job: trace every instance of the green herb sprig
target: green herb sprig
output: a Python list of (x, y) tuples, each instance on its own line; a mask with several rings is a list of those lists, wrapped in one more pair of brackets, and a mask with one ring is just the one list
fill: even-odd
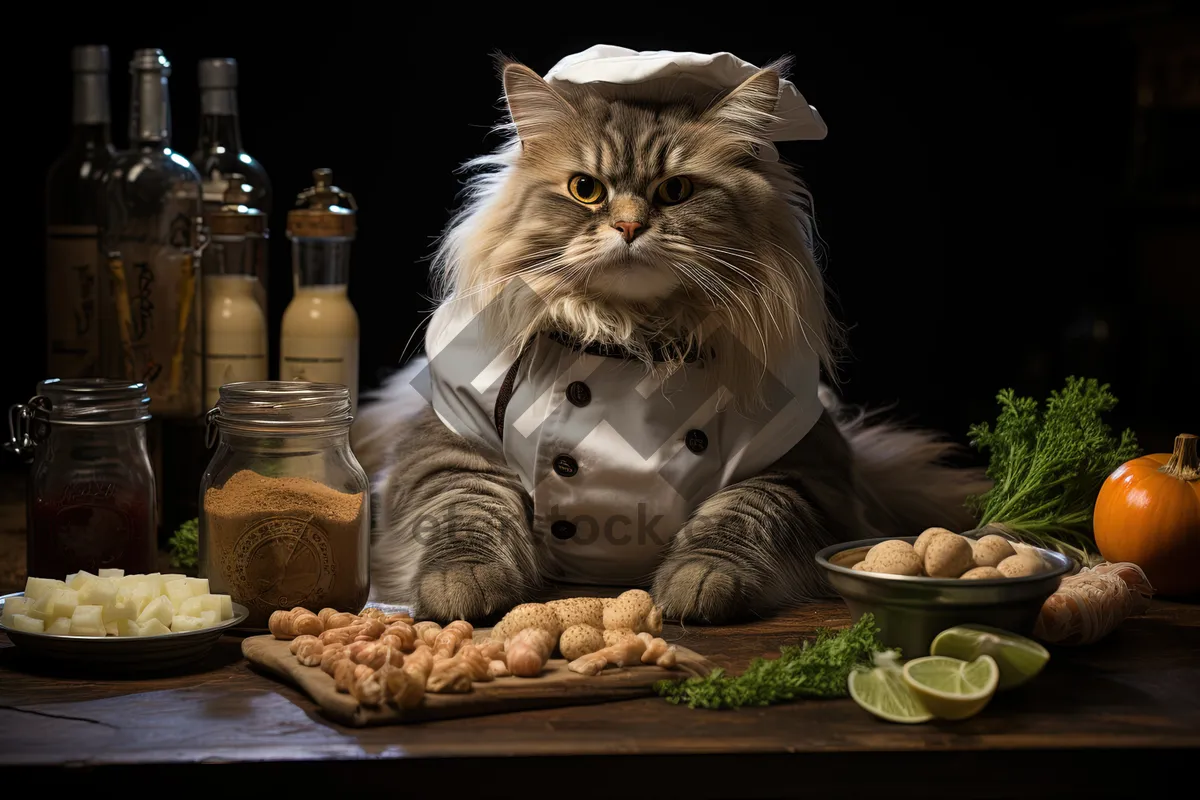
[(1034, 398), (1018, 397), (1012, 389), (1004, 389), (996, 396), (1001, 410), (993, 428), (986, 423), (971, 426), (968, 433), (975, 447), (990, 454), (987, 475), (994, 482), (991, 490), (968, 499), (968, 505), (978, 516), (980, 529), (989, 525), (1000, 527), (1031, 544), (1063, 552), (1086, 563), (1095, 547), (1092, 531), (1092, 517), (1096, 497), (1105, 478), (1120, 465), (1140, 454), (1135, 436), (1128, 428), (1116, 437), (1100, 415), (1113, 409), (1117, 401), (1108, 386), (1093, 379), (1069, 377), (1063, 390), (1052, 392), (1041, 413)]
[(872, 614), (864, 614), (853, 626), (839, 631), (819, 629), (814, 641), (781, 648), (781, 657), (772, 660), (757, 658), (741, 676), (729, 677), (719, 668), (707, 676), (678, 681), (661, 681), (654, 689), (669, 702), (696, 708), (716, 709), (771, 705), (803, 697), (828, 698), (848, 696), (848, 675), (855, 666), (869, 663), (874, 654), (883, 650)]
[(172, 565), (177, 568), (186, 569), (195, 569), (198, 564), (199, 549), (198, 534), (198, 519), (193, 519), (183, 523), (169, 541)]

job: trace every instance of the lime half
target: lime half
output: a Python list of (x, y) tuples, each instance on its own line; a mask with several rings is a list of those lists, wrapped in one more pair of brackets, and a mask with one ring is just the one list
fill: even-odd
[(923, 704), (934, 716), (949, 720), (960, 720), (973, 716), (984, 709), (996, 691), (999, 677), (999, 669), (995, 660), (990, 655), (983, 655), (971, 662), (940, 656), (928, 656), (908, 662), (903, 669), (904, 682), (917, 694)]
[(999, 669), (998, 691), (1019, 686), (1039, 674), (1050, 658), (1049, 652), (1041, 645), (1030, 639), (998, 629), (980, 625), (965, 625), (947, 629), (935, 638), (930, 649), (931, 655), (948, 657), (971, 662), (983, 655), (990, 655), (996, 662)]
[(849, 694), (859, 706), (881, 719), (898, 723), (915, 724), (929, 721), (934, 717), (923, 705), (918, 697), (904, 681), (902, 672), (895, 659), (881, 654), (876, 657), (876, 667), (869, 669), (864, 668), (851, 671), (848, 680)]

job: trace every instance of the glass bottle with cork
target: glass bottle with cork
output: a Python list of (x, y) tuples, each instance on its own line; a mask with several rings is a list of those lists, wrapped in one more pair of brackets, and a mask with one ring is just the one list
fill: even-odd
[(203, 253), (205, 375), (205, 409), (216, 406), (221, 385), (244, 381), (265, 381), (268, 377), (268, 339), (266, 315), (257, 298), (259, 267), (264, 262), (268, 234), (266, 216), (261, 210), (249, 207), (251, 186), (242, 182), (242, 175), (230, 174), (222, 207), (206, 214), (210, 237)]
[(76, 46), (71, 52), (73, 79), (72, 133), (68, 147), (49, 169), (46, 181), (46, 291), (48, 374), (63, 378), (89, 377), (99, 374), (99, 329), (96, 286), (100, 278), (98, 242), (102, 177), (115, 152), (111, 140), (109, 89), (109, 51), (105, 45)]
[(351, 249), (356, 233), (356, 204), (353, 196), (333, 185), (330, 169), (316, 169), (314, 173), (314, 186), (298, 195), (296, 207), (288, 213), (287, 234), (292, 243), (294, 295), (284, 314), (281, 329), (281, 352), (279, 376), (281, 380), (325, 382), (344, 385), (349, 389), (352, 414), (357, 405), (359, 358), (359, 324), (356, 312), (347, 295)]

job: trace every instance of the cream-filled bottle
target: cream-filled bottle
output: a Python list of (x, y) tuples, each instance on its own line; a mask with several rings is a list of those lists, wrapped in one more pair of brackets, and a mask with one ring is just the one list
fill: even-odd
[(279, 380), (323, 382), (345, 385), (349, 389), (353, 414), (357, 406), (359, 346), (359, 320), (347, 294), (351, 248), (356, 232), (356, 206), (353, 196), (332, 185), (330, 169), (314, 170), (314, 186), (298, 195), (297, 206), (288, 213), (287, 234), (292, 243), (294, 297), (283, 314)]
[(258, 276), (265, 269), (267, 230), (266, 215), (261, 211), (246, 206), (250, 199), (239, 175), (231, 175), (222, 206), (206, 216), (211, 236), (203, 256), (205, 383), (205, 408), (216, 407), (221, 385), (245, 381), (264, 381), (268, 379), (268, 334), (265, 310), (260, 304), (262, 293)]

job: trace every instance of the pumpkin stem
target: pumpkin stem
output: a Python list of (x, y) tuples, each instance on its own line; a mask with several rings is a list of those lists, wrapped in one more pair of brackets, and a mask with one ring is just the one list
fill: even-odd
[(1175, 439), (1173, 452), (1166, 465), (1159, 470), (1172, 477), (1187, 481), (1194, 481), (1200, 479), (1200, 454), (1197, 446), (1198, 442), (1197, 436), (1190, 434), (1180, 434)]

